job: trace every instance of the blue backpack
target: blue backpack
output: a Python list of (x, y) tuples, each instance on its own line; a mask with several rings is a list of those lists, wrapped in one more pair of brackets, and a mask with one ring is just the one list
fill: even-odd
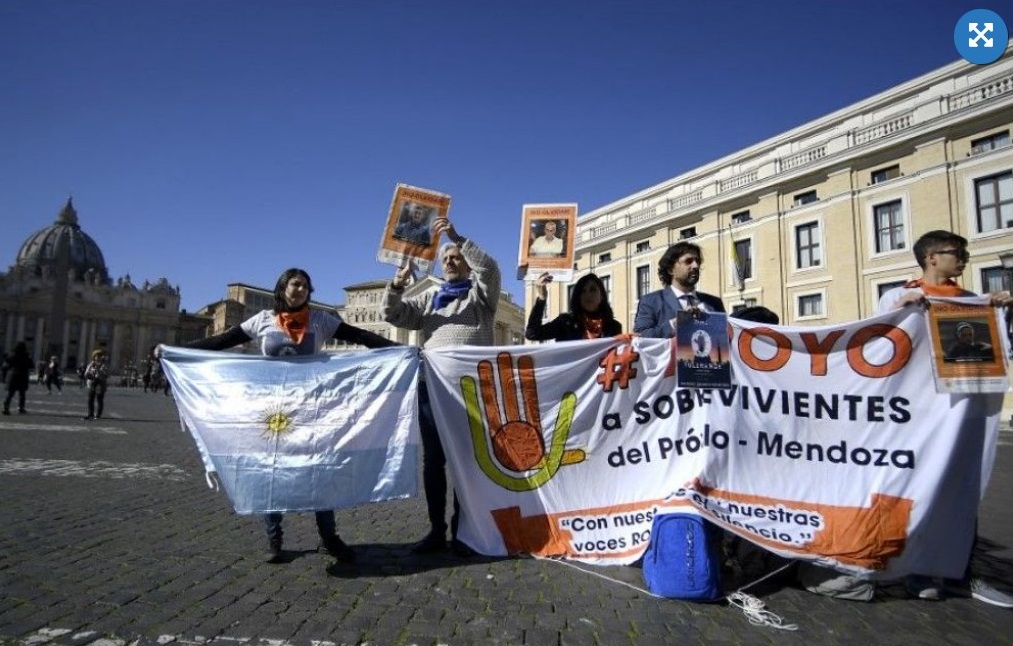
[(654, 516), (650, 542), (643, 558), (643, 575), (648, 589), (656, 595), (668, 598), (699, 601), (713, 601), (721, 598), (720, 565), (714, 541), (716, 529), (696, 514), (673, 513)]

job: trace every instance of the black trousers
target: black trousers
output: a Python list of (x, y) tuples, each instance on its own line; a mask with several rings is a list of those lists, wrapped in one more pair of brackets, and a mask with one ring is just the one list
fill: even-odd
[[(447, 527), (445, 518), (448, 483), (446, 472), (446, 457), (438, 433), (430, 402), (427, 386), (424, 381), (419, 381), (418, 400), (419, 421), (423, 452), (423, 483), (429, 520), (433, 532), (445, 534)], [(450, 525), (451, 537), (456, 539), (459, 519), (459, 503), (455, 492), (453, 503), (453, 513)]]

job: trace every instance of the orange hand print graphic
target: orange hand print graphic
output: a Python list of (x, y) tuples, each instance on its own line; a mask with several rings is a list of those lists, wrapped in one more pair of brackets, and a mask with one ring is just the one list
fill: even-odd
[[(484, 360), (478, 363), (478, 388), (473, 377), (462, 377), (461, 382), (476, 459), (484, 474), (498, 485), (515, 492), (537, 489), (550, 480), (561, 466), (583, 462), (586, 453), (580, 449), (567, 450), (565, 446), (576, 409), (576, 397), (573, 392), (566, 392), (561, 399), (550, 445), (547, 452), (541, 421), (533, 359), (529, 356), (519, 357), (515, 373), (512, 356), (508, 351), (497, 355), (497, 369), (495, 373), (491, 361)], [(502, 396), (502, 409), (496, 389), (497, 372)], [(518, 386), (521, 398), (518, 403)], [(504, 469), (517, 474), (506, 473)]]

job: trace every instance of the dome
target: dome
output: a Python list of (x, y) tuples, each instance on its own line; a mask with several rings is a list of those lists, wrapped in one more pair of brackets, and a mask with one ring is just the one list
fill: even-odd
[(80, 228), (72, 200), (68, 198), (55, 223), (32, 234), (22, 244), (17, 256), (16, 265), (32, 269), (35, 273), (42, 273), (46, 267), (57, 269), (62, 265), (60, 255), (67, 250), (65, 270), (72, 270), (75, 277), (82, 278), (89, 271), (100, 277), (101, 282), (108, 284), (110, 279), (103, 255), (96, 242)]

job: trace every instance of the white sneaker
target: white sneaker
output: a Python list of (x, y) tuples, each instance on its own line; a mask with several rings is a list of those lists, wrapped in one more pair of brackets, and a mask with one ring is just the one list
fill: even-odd
[(1005, 608), (1013, 608), (1013, 597), (993, 587), (981, 579), (973, 578), (970, 584), (970, 593), (972, 598), (994, 606)]
[(932, 601), (940, 601), (943, 597), (942, 591), (939, 586), (932, 578), (921, 575), (910, 575), (905, 580), (905, 587), (908, 594), (913, 598)]

